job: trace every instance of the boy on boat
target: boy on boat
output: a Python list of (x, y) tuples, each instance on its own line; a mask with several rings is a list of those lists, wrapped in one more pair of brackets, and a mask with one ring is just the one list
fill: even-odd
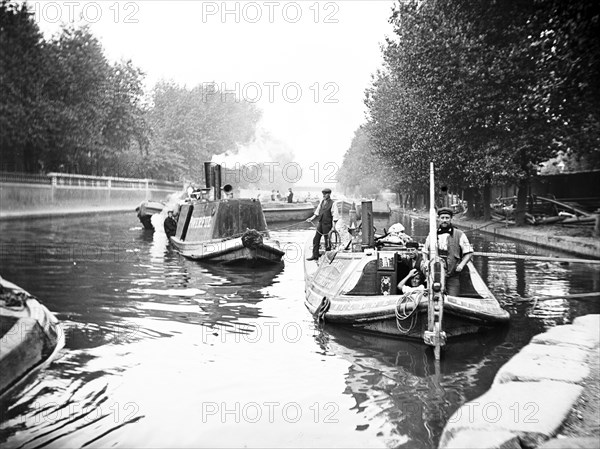
[(408, 275), (400, 281), (397, 287), (404, 294), (410, 293), (418, 291), (424, 292), (425, 288), (423, 281), (424, 277), (420, 271), (414, 268), (410, 270)]

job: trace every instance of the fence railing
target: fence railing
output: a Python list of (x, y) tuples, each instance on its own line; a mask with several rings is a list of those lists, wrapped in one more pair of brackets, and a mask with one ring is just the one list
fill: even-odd
[(183, 183), (172, 182), (152, 179), (126, 178), (72, 174), (52, 172), (45, 175), (41, 174), (20, 173), (12, 172), (0, 172), (0, 182), (5, 183), (36, 184), (44, 184), (56, 188), (74, 188), (97, 189), (121, 189), (144, 190), (163, 190), (178, 191), (183, 189)]
[(39, 174), (24, 173), (12, 172), (0, 172), (0, 182), (9, 183), (37, 184), (44, 184), (51, 185), (51, 179), (47, 175)]

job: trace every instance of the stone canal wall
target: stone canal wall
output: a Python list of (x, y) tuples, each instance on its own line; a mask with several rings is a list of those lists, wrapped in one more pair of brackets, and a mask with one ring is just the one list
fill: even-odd
[(510, 228), (498, 223), (493, 222), (486, 226), (482, 227), (482, 223), (466, 221), (467, 220), (455, 220), (456, 227), (467, 229), (473, 229), (477, 228), (480, 232), (486, 233), (534, 244), (542, 247), (570, 252), (578, 255), (600, 259), (600, 238), (588, 237), (580, 237), (564, 235), (557, 235), (555, 230), (548, 228), (538, 228), (531, 226)]
[(149, 179), (123, 178), (77, 175), (58, 173), (51, 173), (47, 175), (37, 175), (10, 173), (0, 173), (0, 218), (9, 218), (13, 216), (30, 216), (60, 214), (67, 211), (135, 209), (138, 204), (145, 200), (151, 200), (158, 201), (163, 200), (172, 193), (183, 190), (182, 184), (158, 181)]
[[(503, 223), (499, 222), (484, 222), (472, 221), (461, 218), (454, 218), (453, 223), (459, 228), (465, 230), (476, 230), (483, 233), (490, 234), (523, 242), (537, 245), (541, 247), (563, 251), (591, 258), (600, 259), (600, 238), (563, 235), (557, 235), (558, 228), (553, 228), (549, 225), (544, 227), (531, 226), (515, 227), (516, 226), (508, 227)], [(424, 213), (419, 213), (411, 212), (406, 215), (419, 219), (427, 220), (428, 216)]]
[[(574, 324), (557, 326), (537, 336), (499, 370), (489, 391), (478, 398), (462, 405), (451, 417), (445, 427), (439, 443), (439, 449), (465, 448), (535, 448), (559, 432), (584, 392), (593, 391), (593, 397), (585, 400), (598, 402), (598, 362), (600, 346), (600, 315), (588, 315), (574, 319)], [(592, 437), (559, 439), (560, 445), (550, 441), (545, 447), (597, 447), (598, 434)], [(595, 421), (595, 433), (598, 433), (598, 408), (590, 413), (580, 416), (581, 420)]]

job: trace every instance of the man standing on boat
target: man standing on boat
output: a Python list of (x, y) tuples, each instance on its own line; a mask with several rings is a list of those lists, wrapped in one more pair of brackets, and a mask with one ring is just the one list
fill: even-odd
[(164, 230), (167, 237), (171, 237), (176, 235), (177, 226), (177, 222), (174, 217), (173, 215), (173, 211), (169, 210), (168, 210), (167, 214), (168, 214), (164, 221)]
[(325, 248), (328, 252), (331, 248), (330, 240), (328, 235), (332, 228), (339, 219), (339, 215), (337, 208), (333, 207), (335, 203), (330, 199), (331, 189), (326, 188), (322, 190), (323, 199), (311, 217), (310, 217), (305, 221), (310, 222), (316, 218), (318, 218), (318, 223), (315, 235), (313, 239), (313, 243), (312, 256), (306, 259), (309, 260), (317, 260), (320, 256), (319, 250), (321, 238), (321, 236), (325, 236)]
[(288, 190), (287, 199), (287, 203), (293, 203), (293, 196), (294, 196), (291, 186)]
[[(438, 209), (438, 216), (440, 223), (437, 229), (438, 251), (440, 257), (445, 261), (446, 269), (446, 293), (451, 296), (458, 296), (460, 289), (460, 273), (472, 257), (473, 253), (473, 249), (468, 239), (464, 233), (453, 226), (451, 222), (453, 215), (452, 209), (446, 207)], [(428, 236), (422, 249), (425, 261), (428, 260), (429, 250), (429, 236)]]

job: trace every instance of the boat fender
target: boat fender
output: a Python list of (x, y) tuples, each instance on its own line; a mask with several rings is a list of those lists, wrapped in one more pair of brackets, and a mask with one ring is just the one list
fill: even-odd
[(331, 304), (329, 299), (325, 296), (315, 311), (315, 317), (316, 317), (318, 321), (324, 321), (325, 317), (325, 315), (328, 311), (330, 307)]
[(263, 244), (263, 238), (261, 234), (257, 231), (253, 229), (247, 229), (241, 237), (243, 246), (249, 249), (256, 249)]

